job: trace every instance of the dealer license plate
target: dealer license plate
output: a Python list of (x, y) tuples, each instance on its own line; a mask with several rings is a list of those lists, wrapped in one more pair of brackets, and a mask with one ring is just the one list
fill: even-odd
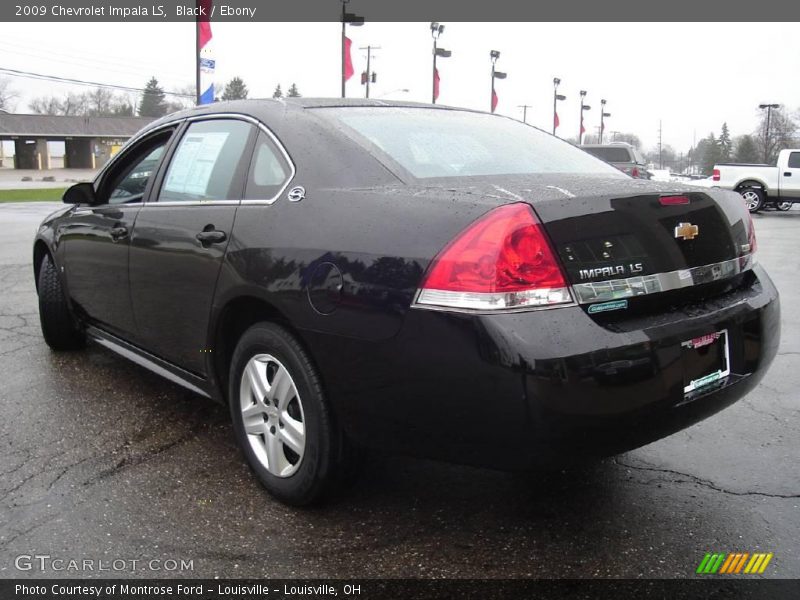
[(719, 381), (730, 374), (730, 366), (728, 336), (727, 330), (723, 330), (682, 342), (682, 362), (684, 377), (684, 393), (687, 394)]

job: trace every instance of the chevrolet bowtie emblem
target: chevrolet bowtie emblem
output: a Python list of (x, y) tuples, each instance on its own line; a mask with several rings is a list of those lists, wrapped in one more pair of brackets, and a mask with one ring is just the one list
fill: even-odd
[(684, 222), (678, 224), (675, 228), (674, 233), (674, 238), (680, 238), (686, 240), (691, 240), (699, 235), (699, 227), (690, 223), (682, 223)]

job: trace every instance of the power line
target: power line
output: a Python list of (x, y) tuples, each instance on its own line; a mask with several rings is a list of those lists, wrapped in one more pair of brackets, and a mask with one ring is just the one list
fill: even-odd
[[(12, 76), (32, 79), (52, 81), (77, 85), (114, 89), (123, 91), (144, 93), (147, 89), (113, 84), (106, 84), (95, 82), (42, 74), (0, 67), (0, 72)], [(186, 94), (177, 92), (161, 91), (166, 95), (188, 98), (194, 98), (194, 94)]]

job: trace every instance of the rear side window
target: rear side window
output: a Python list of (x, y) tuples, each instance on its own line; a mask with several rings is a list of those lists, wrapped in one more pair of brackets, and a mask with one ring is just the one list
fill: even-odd
[(800, 152), (792, 152), (789, 157), (788, 164), (788, 168), (800, 168)]
[(240, 199), (244, 168), (243, 160), (249, 137), (254, 128), (246, 122), (235, 120), (211, 120), (192, 123), (183, 136), (170, 162), (158, 200), (164, 202)]
[(383, 155), (398, 164), (416, 178), (424, 178), (516, 174), (569, 173), (602, 174), (611, 177), (626, 177), (617, 170), (563, 141), (535, 128), (511, 119), (486, 114), (455, 110), (401, 107), (338, 107), (313, 109), (319, 114), (334, 120), (344, 132), (381, 159)]
[(585, 147), (584, 150), (590, 154), (607, 162), (615, 163), (630, 162), (634, 162), (627, 148), (621, 147)]
[(290, 175), (290, 169), (284, 157), (266, 133), (260, 132), (256, 142), (251, 163), (249, 169), (245, 193), (245, 199), (272, 199), (278, 194), (286, 183)]

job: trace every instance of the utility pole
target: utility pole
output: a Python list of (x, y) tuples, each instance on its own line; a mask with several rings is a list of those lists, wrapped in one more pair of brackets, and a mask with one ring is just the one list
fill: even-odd
[(533, 106), (531, 105), (524, 104), (522, 105), (518, 105), (518, 107), (523, 109), (523, 123), (527, 123), (526, 116), (527, 118), (527, 108), (531, 108)]
[(371, 69), (371, 58), (373, 50), (380, 50), (382, 47), (369, 45), (366, 47), (361, 47), (360, 50), (367, 50), (367, 67), (365, 72), (362, 76), (362, 83), (366, 83), (366, 93), (365, 97), (369, 99), (370, 87), (370, 82), (375, 83), (376, 81), (376, 73), (373, 73)]
[(779, 108), (780, 104), (760, 104), (758, 108), (767, 110), (767, 115), (765, 131), (764, 138), (764, 162), (765, 164), (769, 162), (769, 142), (770, 124), (771, 110)]

